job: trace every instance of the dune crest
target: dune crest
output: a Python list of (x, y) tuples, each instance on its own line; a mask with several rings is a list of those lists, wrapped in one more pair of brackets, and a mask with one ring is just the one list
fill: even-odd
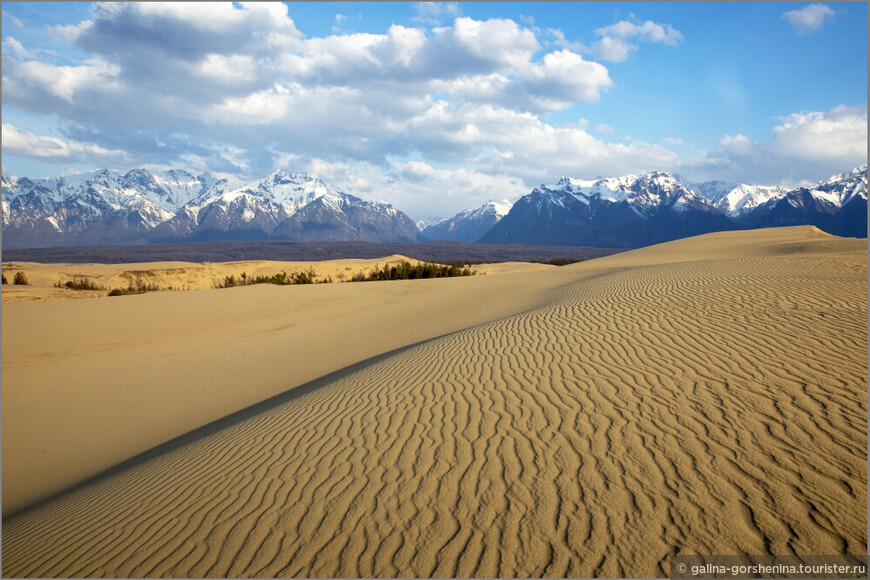
[[(668, 556), (677, 553), (863, 554), (866, 549), (867, 242), (822, 236), (804, 227), (779, 230), (711, 234), (547, 271), (479, 279), (440, 281), (439, 294), (471, 301), (515, 292), (512, 303), (490, 308), (480, 322), (440, 334), (287, 402), (4, 521), (3, 562), (6, 575), (71, 576), (442, 576), (666, 576)], [(389, 298), (437, 303), (407, 284)], [(7, 342), (4, 310), (4, 380)], [(4, 453), (7, 408), (4, 388)]]

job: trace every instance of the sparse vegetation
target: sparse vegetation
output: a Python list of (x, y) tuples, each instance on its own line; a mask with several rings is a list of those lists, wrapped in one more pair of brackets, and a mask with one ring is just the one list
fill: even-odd
[(23, 271), (20, 271), (15, 273), (13, 280), (14, 284), (19, 285), (29, 285), (29, 281)]
[(4, 274), (3, 276), (2, 274), (2, 284), (4, 285), (8, 284), (8, 281)]
[(215, 285), (215, 288), (227, 288), (239, 286), (246, 286), (260, 284), (288, 285), (328, 283), (334, 282), (330, 276), (320, 280), (315, 280), (318, 276), (312, 267), (307, 271), (302, 271), (289, 274), (283, 271), (271, 276), (262, 275), (256, 276), (250, 276), (243, 272), (237, 279), (234, 275), (226, 276), (223, 282)]
[(354, 275), (349, 281), (353, 282), (368, 281), (420, 279), (467, 276), (475, 275), (469, 267), (459, 263), (443, 264), (438, 264), (426, 262), (413, 265), (407, 261), (403, 261), (396, 265), (385, 264), (382, 268), (375, 267), (372, 271), (367, 274), (361, 272)]
[(55, 287), (76, 290), (88, 290), (90, 291), (105, 290), (105, 288), (96, 284), (96, 282), (86, 277), (76, 276), (73, 280), (67, 281), (63, 283), (59, 282), (55, 283)]
[(126, 288), (116, 288), (109, 291), (108, 296), (118, 296), (138, 294), (155, 291), (160, 291), (164, 289), (155, 284), (146, 283), (141, 273), (136, 273), (136, 277), (135, 281), (131, 281), (129, 286)]

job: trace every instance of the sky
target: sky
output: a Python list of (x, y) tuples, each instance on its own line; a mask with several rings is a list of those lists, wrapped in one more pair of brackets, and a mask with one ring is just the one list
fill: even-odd
[(815, 182), (867, 162), (867, 3), (588, 3), (104, 3), (2, 3), (2, 174), (39, 178), (106, 168), (118, 170), (179, 168), (220, 177), (259, 178), (279, 169), (311, 173), (344, 191), (363, 198), (391, 203), (416, 219), (447, 216), (490, 200), (515, 199), (539, 185), (567, 176), (589, 179), (661, 170), (698, 182), (712, 179), (788, 187)]

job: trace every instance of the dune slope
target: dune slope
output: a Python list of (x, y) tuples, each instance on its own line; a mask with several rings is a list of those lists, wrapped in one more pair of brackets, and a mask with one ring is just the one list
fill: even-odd
[(216, 576), (667, 576), (667, 558), (674, 553), (864, 554), (867, 540), (867, 321), (866, 242), (831, 238), (807, 228), (707, 235), (547, 272), (555, 280), (538, 305), (429, 340), (357, 370), (308, 393), (4, 521), (3, 562), (5, 575)]

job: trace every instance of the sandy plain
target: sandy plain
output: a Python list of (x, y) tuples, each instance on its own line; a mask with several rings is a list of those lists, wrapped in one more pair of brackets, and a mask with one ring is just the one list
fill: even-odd
[[(239, 279), (242, 273), (252, 277), (273, 275), (278, 273), (313, 272), (318, 283), (329, 279), (337, 283), (349, 280), (357, 273), (366, 274), (385, 265), (394, 265), (404, 261), (416, 264), (420, 261), (397, 254), (377, 259), (349, 259), (318, 261), (247, 261), (195, 263), (189, 262), (150, 262), (125, 264), (4, 262), (1, 270), (10, 283), (2, 286), (2, 303), (93, 298), (106, 296), (109, 290), (126, 288), (141, 283), (162, 290), (180, 291), (213, 289), (229, 276)], [(475, 272), (480, 275), (547, 269), (553, 267), (545, 264), (521, 262), (490, 263), (474, 265)], [(98, 286), (101, 290), (73, 290), (56, 286), (81, 279)], [(17, 272), (22, 272), (28, 280), (28, 285), (16, 285), (12, 283)]]
[[(3, 305), (3, 573), (8, 576), (524, 576), (664, 576), (671, 554), (865, 554), (867, 539), (867, 240), (833, 238), (809, 226), (699, 236), (560, 268), (458, 279), (284, 287), (254, 287)], [(180, 439), (46, 502), (31, 504), (179, 435)], [(250, 411), (230, 414), (278, 394)]]

